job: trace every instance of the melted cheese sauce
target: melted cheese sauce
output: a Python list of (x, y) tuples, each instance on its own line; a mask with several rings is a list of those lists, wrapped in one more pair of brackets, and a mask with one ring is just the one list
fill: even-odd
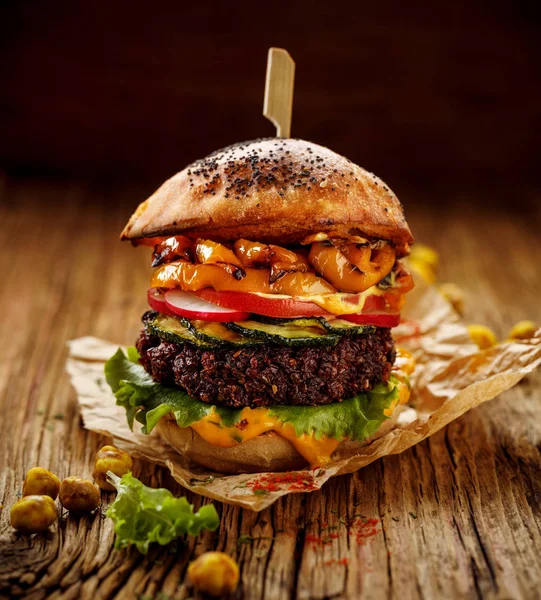
[(394, 411), (398, 405), (406, 404), (410, 397), (410, 390), (408, 376), (414, 371), (415, 365), (415, 361), (409, 352), (400, 348), (396, 348), (396, 358), (392, 372), (395, 377), (399, 380), (400, 384), (398, 387), (398, 395), (397, 399), (393, 401), (390, 407), (383, 412), (387, 417), (391, 417)]
[[(382, 289), (375, 285), (365, 291), (360, 293), (355, 294), (356, 302), (347, 301), (346, 298), (351, 298), (352, 294), (341, 293), (329, 294), (306, 295), (293, 297), (296, 301), (311, 302), (330, 313), (335, 315), (356, 314), (361, 312), (368, 297), (371, 296), (382, 296), (388, 292), (388, 290)], [(255, 295), (271, 299), (283, 299), (287, 300), (292, 298), (291, 296), (277, 294), (255, 293)]]
[(252, 409), (247, 407), (242, 410), (240, 422), (233, 426), (224, 426), (219, 415), (214, 412), (191, 426), (204, 440), (216, 446), (223, 447), (231, 447), (255, 438), (267, 432), (273, 431), (290, 442), (303, 457), (312, 465), (321, 465), (328, 461), (340, 441), (324, 436), (320, 439), (316, 439), (313, 435), (297, 435), (293, 426), (289, 424), (284, 424), (276, 418), (269, 415), (269, 408), (258, 408)]
[[(289, 424), (284, 424), (276, 418), (269, 415), (269, 408), (247, 408), (242, 409), (240, 422), (232, 426), (225, 426), (222, 422), (221, 417), (214, 412), (191, 426), (204, 440), (218, 447), (231, 447), (255, 438), (269, 431), (273, 431), (290, 442), (301, 456), (305, 458), (311, 467), (322, 466), (329, 462), (331, 456), (342, 440), (338, 440), (324, 436), (317, 440), (313, 434), (297, 436), (294, 427)], [(390, 417), (398, 405), (407, 403), (411, 394), (406, 377), (414, 371), (415, 364), (414, 360), (409, 353), (397, 348), (397, 358), (392, 372), (400, 382), (398, 389), (399, 395), (389, 408), (384, 411), (386, 416)]]

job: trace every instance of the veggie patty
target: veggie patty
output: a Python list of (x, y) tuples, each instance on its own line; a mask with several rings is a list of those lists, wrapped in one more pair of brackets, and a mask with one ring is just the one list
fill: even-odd
[(154, 380), (162, 384), (181, 388), (193, 397), (209, 403), (238, 408), (246, 406), (295, 405), (319, 405), (342, 401), (360, 393), (370, 391), (377, 383), (388, 380), (395, 357), (394, 343), (389, 329), (377, 328), (372, 332), (342, 337), (335, 347), (288, 347), (267, 343), (245, 348), (213, 347), (198, 347), (190, 343), (168, 343), (142, 330), (136, 344), (141, 363)]

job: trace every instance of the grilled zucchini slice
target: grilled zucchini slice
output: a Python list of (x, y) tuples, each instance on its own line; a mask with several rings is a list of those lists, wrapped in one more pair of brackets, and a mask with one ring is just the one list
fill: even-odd
[(145, 327), (149, 333), (167, 342), (179, 344), (189, 342), (197, 346), (207, 348), (219, 346), (256, 346), (265, 342), (291, 347), (306, 346), (335, 346), (342, 336), (372, 332), (374, 327), (360, 326), (342, 319), (335, 319), (330, 322), (323, 318), (304, 318), (281, 320), (277, 323), (263, 322), (253, 319), (241, 322), (224, 323), (195, 320), (156, 313), (155, 316), (145, 321)]
[(282, 318), (270, 317), (262, 315), (252, 314), (250, 319), (256, 321), (269, 324), (273, 324), (277, 325), (282, 324), (293, 324), (301, 326), (320, 326), (321, 324), (320, 317), (308, 317), (286, 318)]
[(211, 345), (224, 345), (247, 346), (253, 346), (262, 343), (262, 340), (244, 336), (234, 330), (227, 327), (225, 323), (186, 319), (182, 318), (183, 323), (196, 338), (202, 342)]
[(328, 333), (320, 324), (316, 326), (308, 325), (297, 325), (290, 323), (282, 323), (278, 324), (264, 323), (252, 320), (248, 320), (241, 322), (235, 322), (227, 323), (228, 328), (244, 336), (291, 347), (296, 346), (333, 346), (337, 344), (340, 339), (340, 336)]
[(187, 342), (191, 343), (198, 346), (211, 346), (203, 340), (198, 339), (180, 319), (176, 317), (157, 313), (155, 317), (145, 322), (145, 327), (148, 333), (155, 335), (164, 341), (172, 343), (177, 343), (181, 344)]
[(369, 334), (375, 332), (375, 327), (373, 326), (360, 325), (347, 320), (338, 318), (330, 320), (320, 317), (321, 324), (330, 333), (338, 335), (350, 335)]
[(224, 323), (194, 320), (157, 313), (155, 317), (146, 321), (145, 326), (148, 332), (167, 342), (180, 344), (189, 342), (199, 347), (209, 348), (221, 345), (240, 346), (254, 346), (262, 343), (262, 340), (246, 337), (226, 327)]
[(352, 335), (372, 333), (376, 329), (372, 326), (359, 325), (344, 319), (336, 318), (329, 320), (323, 317), (302, 317), (290, 319), (266, 317), (253, 314), (252, 319), (264, 323), (278, 325), (292, 325), (302, 327), (319, 327), (323, 330), (334, 335)]

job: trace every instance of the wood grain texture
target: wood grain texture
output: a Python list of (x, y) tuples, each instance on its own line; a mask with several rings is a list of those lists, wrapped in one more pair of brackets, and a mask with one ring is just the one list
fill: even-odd
[[(90, 477), (94, 453), (106, 440), (81, 428), (74, 395), (64, 371), (67, 339), (89, 334), (128, 344), (137, 336), (150, 269), (148, 251), (117, 242), (118, 234), (143, 191), (68, 183), (0, 180), (1, 208), (0, 369), (0, 597), (55, 598), (190, 598), (185, 582), (186, 565), (193, 557), (212, 547), (232, 554), (240, 563), (242, 584), (237, 597), (250, 599), (295, 598), (500, 598), (529, 599), (538, 597), (541, 586), (541, 378), (538, 372), (513, 390), (469, 413), (408, 452), (380, 460), (354, 475), (333, 479), (319, 492), (288, 497), (259, 514), (220, 504), (221, 531), (190, 539), (179, 550), (154, 548), (147, 557), (114, 551), (112, 523), (102, 515), (114, 495), (104, 493), (101, 513), (76, 519), (63, 512), (58, 523), (46, 534), (27, 537), (16, 535), (9, 525), (9, 508), (20, 493), (25, 471), (39, 464), (64, 477), (72, 474)], [(541, 320), (539, 270), (541, 213), (533, 192), (501, 189), (482, 192), (485, 202), (493, 196), (507, 198), (508, 210), (480, 211), (475, 193), (452, 197), (440, 204), (431, 193), (401, 194), (415, 236), (442, 251), (442, 279), (455, 281), (467, 291), (467, 320), (487, 323), (501, 336), (520, 318)], [(135, 474), (151, 486), (169, 486), (177, 495), (183, 492), (165, 471), (136, 461)], [(207, 500), (190, 496), (196, 507)]]

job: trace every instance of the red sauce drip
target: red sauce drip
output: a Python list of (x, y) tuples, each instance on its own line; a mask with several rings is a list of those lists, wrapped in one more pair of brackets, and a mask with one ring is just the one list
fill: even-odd
[[(375, 535), (380, 531), (378, 527), (379, 523), (379, 519), (375, 518), (354, 517), (353, 519), (346, 522), (342, 522), (347, 529), (347, 534), (349, 538), (356, 542), (357, 545), (365, 545), (372, 542)], [(339, 539), (343, 534), (339, 532), (329, 532), (321, 535), (307, 534), (305, 537), (305, 543), (310, 545), (311, 549), (315, 551), (327, 545), (331, 544), (333, 539)], [(320, 523), (323, 530), (329, 527), (326, 523)], [(333, 564), (339, 564), (337, 561)]]
[(313, 475), (306, 472), (287, 472), (285, 473), (277, 473), (262, 475), (252, 481), (247, 482), (246, 486), (251, 489), (254, 493), (269, 492), (285, 490), (292, 491), (309, 491), (317, 489)]
[(401, 326), (406, 326), (404, 334), (395, 338), (395, 342), (398, 344), (406, 340), (415, 340), (419, 338), (422, 334), (421, 330), (420, 325), (417, 321), (411, 320), (401, 320)]
[(346, 566), (348, 563), (348, 559), (349, 558), (345, 557), (341, 559), (332, 559), (325, 562), (326, 567), (327, 566), (336, 565), (342, 565)]
[(355, 541), (359, 545), (366, 545), (370, 540), (373, 537), (380, 531), (377, 527), (380, 521), (376, 518), (364, 519), (357, 517), (351, 524), (349, 534)]

